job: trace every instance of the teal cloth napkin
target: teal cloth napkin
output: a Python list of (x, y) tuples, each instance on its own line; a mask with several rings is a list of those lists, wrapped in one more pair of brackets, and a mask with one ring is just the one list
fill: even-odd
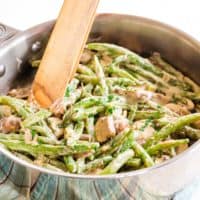
[(33, 184), (33, 177), (28, 169), (12, 161), (8, 158), (2, 154), (0, 154), (0, 200), (15, 200), (13, 199), (23, 200), (27, 199), (34, 200), (98, 200), (172, 200), (199, 200), (198, 195), (198, 191), (200, 191), (200, 180), (195, 180), (192, 185), (190, 185), (186, 188), (170, 197), (163, 197), (152, 195), (145, 191), (136, 184), (136, 181), (125, 181), (111, 180), (107, 181), (105, 180), (99, 181), (87, 180), (89, 181), (83, 180), (67, 179), (63, 177), (59, 177), (47, 174), (41, 173), (37, 176)]

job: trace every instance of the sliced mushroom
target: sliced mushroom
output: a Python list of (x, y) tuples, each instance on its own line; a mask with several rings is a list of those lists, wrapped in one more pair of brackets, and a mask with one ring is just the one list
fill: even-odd
[(186, 115), (190, 113), (186, 107), (182, 105), (171, 103), (167, 104), (166, 103), (166, 107), (170, 109), (172, 111), (180, 115)]
[(104, 53), (101, 59), (101, 61), (100, 61), (103, 66), (107, 66), (111, 64), (112, 62), (112, 58), (109, 56), (105, 54)]
[(8, 92), (8, 95), (13, 97), (23, 99), (29, 97), (31, 90), (31, 86), (26, 86), (28, 87), (21, 88), (13, 89)]
[(167, 96), (160, 93), (154, 93), (152, 97), (152, 100), (156, 102), (161, 105), (167, 105), (165, 104), (169, 103), (170, 99), (171, 98)]
[(81, 134), (80, 139), (80, 140), (91, 141), (92, 140), (92, 136), (88, 134)]
[(153, 136), (153, 135), (155, 131), (155, 129), (153, 127), (149, 126), (143, 129), (145, 130), (141, 131), (140, 132), (140, 133), (136, 139), (138, 142), (138, 143), (143, 144), (147, 141), (146, 140)]
[(80, 60), (80, 63), (85, 64), (86, 64), (92, 59), (92, 55), (91, 51), (87, 50), (89, 49), (84, 49), (83, 55), (82, 53)]
[(117, 94), (125, 96), (126, 99), (128, 103), (133, 103), (138, 102), (142, 100), (152, 100), (158, 103), (159, 104), (164, 105), (168, 103), (169, 103), (170, 99), (171, 98), (167, 96), (160, 93), (155, 93), (151, 91), (148, 91), (143, 88), (138, 88), (134, 90), (126, 91), (128, 90), (118, 89), (118, 87), (115, 91)]
[(0, 120), (0, 131), (4, 133), (15, 132), (19, 130), (20, 128), (21, 119), (12, 115), (8, 117), (6, 117)]
[(184, 106), (186, 106), (188, 110), (193, 110), (195, 106), (193, 102), (191, 102), (193, 101), (189, 99), (185, 99), (185, 103)]
[(116, 135), (116, 133), (114, 121), (112, 116), (107, 116), (105, 117), (100, 117), (97, 121), (95, 125), (95, 128), (96, 138), (98, 142), (104, 142), (108, 139)]
[(115, 128), (117, 133), (119, 133), (125, 129), (129, 126), (129, 122), (128, 119), (122, 116), (118, 116), (114, 121)]
[(12, 114), (12, 110), (11, 107), (10, 107), (6, 105), (0, 105), (0, 117), (7, 117), (11, 115)]
[(153, 92), (142, 89), (137, 89), (136, 92), (136, 96), (138, 100), (145, 99), (149, 100), (153, 98), (154, 93)]
[(197, 121), (192, 124), (195, 128), (200, 129), (200, 120)]
[(127, 102), (132, 104), (133, 103), (137, 102), (143, 99), (151, 99), (153, 94), (152, 92), (144, 90), (145, 89), (141, 88), (133, 90), (124, 90), (120, 88), (116, 88), (115, 91), (116, 93), (125, 97)]
[(147, 141), (146, 140), (153, 136), (153, 135), (155, 131), (155, 129), (150, 125), (152, 124), (149, 124), (145, 125), (146, 121), (145, 123), (145, 120), (138, 120), (140, 121), (136, 121), (133, 125), (133, 129), (135, 130), (135, 138), (138, 143), (143, 144)]

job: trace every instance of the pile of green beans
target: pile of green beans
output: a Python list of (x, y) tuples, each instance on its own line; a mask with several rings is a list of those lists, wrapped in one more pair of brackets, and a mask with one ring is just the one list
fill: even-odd
[[(145, 58), (125, 48), (113, 44), (103, 43), (88, 43), (84, 53), (87, 58), (82, 58), (75, 76), (67, 87), (64, 98), (60, 99), (50, 109), (43, 109), (34, 103), (23, 99), (7, 96), (0, 96), (0, 143), (17, 156), (34, 164), (54, 170), (79, 174), (97, 174), (102, 175), (118, 173), (150, 167), (158, 163), (163, 162), (175, 156), (187, 148), (200, 138), (200, 125), (197, 124), (200, 119), (199, 105), (200, 101), (200, 89), (198, 85), (178, 71), (171, 65), (162, 59), (158, 53), (154, 53), (151, 57)], [(121, 128), (116, 134), (109, 137), (102, 141), (98, 141), (96, 126), (98, 120), (107, 117), (113, 117), (115, 125), (121, 119), (126, 121), (126, 126)], [(2, 127), (11, 115), (20, 119), (20, 127), (6, 132)], [(37, 67), (41, 60), (35, 60), (31, 61), (32, 67)], [(10, 109), (10, 114), (6, 113), (5, 106)], [(162, 98), (168, 99), (162, 102)], [(137, 124), (141, 124), (139, 128)]]

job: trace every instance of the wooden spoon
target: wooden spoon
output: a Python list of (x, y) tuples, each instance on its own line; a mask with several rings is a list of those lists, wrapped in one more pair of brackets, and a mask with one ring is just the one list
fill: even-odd
[(65, 91), (66, 87), (69, 82), (73, 77), (79, 62), (80, 57), (84, 48), (86, 42), (92, 25), (95, 17), (96, 10), (99, 0), (65, 0), (61, 10), (54, 28), (51, 35), (41, 62), (33, 83), (32, 89), (35, 100), (43, 107), (48, 107), (57, 99), (64, 96)]

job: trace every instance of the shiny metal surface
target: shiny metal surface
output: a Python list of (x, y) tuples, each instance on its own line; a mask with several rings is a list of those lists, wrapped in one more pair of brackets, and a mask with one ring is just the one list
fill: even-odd
[[(200, 84), (200, 44), (194, 39), (182, 32), (161, 23), (139, 17), (122, 15), (104, 14), (97, 17), (88, 41), (95, 41), (115, 43), (126, 47), (143, 55), (147, 55), (155, 51), (160, 52), (163, 57), (170, 63), (177, 67), (181, 71)], [(122, 183), (132, 182), (133, 188), (137, 185), (150, 194), (161, 196), (168, 196), (173, 194), (191, 182), (191, 181), (200, 176), (200, 168), (198, 164), (200, 161), (200, 140), (185, 152), (166, 162), (150, 168), (119, 174), (106, 176), (78, 175), (56, 172), (30, 164), (16, 157), (6, 150), (0, 147), (0, 151), (5, 155), (30, 171), (52, 174), (54, 176), (65, 177), (65, 181), (94, 181), (98, 184), (103, 181), (107, 181), (118, 180)], [(24, 32), (18, 34), (13, 38), (3, 44), (0, 50), (0, 63), (6, 66), (6, 71), (4, 76), (0, 77), (0, 93), (5, 93), (11, 87), (18, 85), (25, 84), (31, 80), (34, 73), (26, 63), (28, 59), (40, 57), (46, 44), (47, 39), (53, 26), (54, 22), (47, 22)], [(32, 45), (38, 41), (41, 43), (42, 47), (39, 51), (32, 51)], [(23, 71), (19, 73), (17, 69), (17, 59), (22, 59)]]

